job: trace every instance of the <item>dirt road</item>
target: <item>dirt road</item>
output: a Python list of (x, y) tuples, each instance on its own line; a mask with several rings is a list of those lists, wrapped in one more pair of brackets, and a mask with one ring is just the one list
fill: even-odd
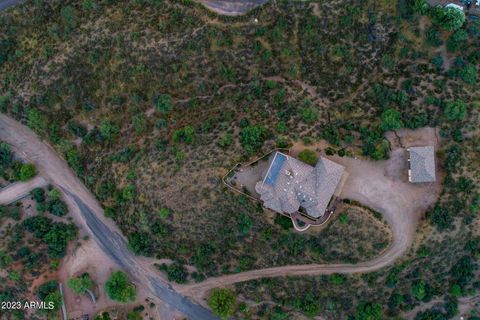
[[(71, 214), (76, 224), (80, 227), (85, 229), (100, 248), (113, 262), (131, 275), (136, 281), (138, 285), (146, 290), (150, 289), (152, 296), (159, 298), (158, 302), (165, 303), (173, 307), (190, 319), (217, 319), (209, 310), (195, 303), (171, 289), (170, 285), (161, 279), (143, 262), (129, 251), (127, 243), (120, 231), (112, 221), (104, 217), (103, 210), (94, 197), (86, 188), (63, 159), (59, 157), (55, 150), (41, 140), (31, 130), (7, 116), (0, 114), (0, 139), (10, 144), (14, 152), (35, 163), (40, 174), (63, 192)], [(30, 185), (23, 185), (15, 188), (20, 195), (24, 191), (21, 189)], [(10, 191), (8, 197), (14, 197)]]
[(270, 0), (197, 0), (201, 3), (206, 7), (215, 12), (222, 15), (228, 15), (232, 16), (244, 14), (253, 9), (269, 1)]
[[(406, 252), (413, 240), (419, 215), (435, 202), (439, 191), (439, 185), (414, 185), (405, 181), (405, 151), (398, 146), (394, 147), (390, 161), (374, 162), (349, 158), (332, 157), (334, 160), (344, 165), (349, 173), (349, 178), (342, 192), (341, 197), (356, 200), (383, 213), (393, 230), (394, 242), (384, 254), (370, 261), (358, 264), (308, 265), (292, 265), (251, 271), (208, 279), (198, 284), (182, 286), (176, 285), (173, 291), (169, 284), (160, 279), (143, 263), (129, 251), (126, 241), (112, 221), (104, 218), (102, 209), (96, 200), (56, 152), (26, 127), (4, 115), (0, 115), (0, 139), (10, 143), (16, 152), (21, 152), (36, 164), (40, 173), (61, 189), (65, 194), (69, 204), (75, 204), (71, 211), (77, 224), (84, 226), (102, 250), (107, 255), (119, 266), (131, 274), (141, 285), (151, 289), (152, 293), (163, 301), (176, 308), (187, 316), (197, 319), (210, 319), (214, 316), (208, 311), (188, 299), (184, 295), (190, 296), (202, 302), (206, 292), (212, 288), (249, 280), (267, 277), (340, 273), (355, 273), (375, 271), (392, 263)], [(421, 143), (435, 143), (435, 135), (433, 129), (427, 129), (413, 134), (408, 131), (401, 131), (403, 146), (418, 142), (416, 135), (424, 139), (432, 137)]]
[[(329, 158), (345, 166), (349, 176), (346, 182), (341, 195), (342, 198), (355, 200), (382, 213), (384, 217), (392, 228), (394, 241), (384, 254), (372, 260), (357, 264), (336, 264), (328, 265), (320, 264), (284, 266), (250, 271), (208, 279), (200, 283), (191, 285), (173, 286), (177, 291), (201, 301), (209, 290), (216, 287), (223, 287), (239, 282), (268, 277), (329, 274), (336, 273), (358, 273), (375, 271), (391, 264), (406, 253), (415, 237), (416, 227), (421, 214), (437, 201), (440, 190), (439, 184), (412, 184), (407, 181), (406, 152), (395, 140), (391, 134), (393, 149), (390, 160), (376, 162), (335, 156)], [(435, 129), (427, 128), (415, 131), (403, 130), (398, 133), (402, 138), (402, 145), (406, 147), (420, 143), (422, 145), (430, 144), (437, 145)]]
[(30, 191), (35, 188), (43, 187), (49, 184), (44, 178), (40, 176), (36, 176), (36, 177), (26, 182), (18, 182), (11, 184), (4, 188), (0, 190), (0, 204), (4, 205), (9, 204), (18, 200), (29, 194)]

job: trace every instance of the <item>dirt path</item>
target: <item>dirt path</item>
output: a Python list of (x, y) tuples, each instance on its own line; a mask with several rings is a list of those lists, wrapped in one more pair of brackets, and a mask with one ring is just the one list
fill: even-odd
[(104, 217), (103, 210), (95, 198), (86, 188), (64, 160), (49, 145), (42, 141), (29, 129), (6, 115), (0, 114), (0, 139), (8, 143), (12, 146), (13, 151), (35, 164), (40, 174), (62, 191), (64, 199), (69, 207), (70, 214), (78, 227), (88, 234), (95, 243), (95, 248), (115, 265), (126, 271), (135, 281), (139, 290), (147, 291), (154, 298), (157, 305), (164, 303), (176, 309), (187, 317), (193, 319), (217, 319), (210, 311), (172, 290), (169, 284), (161, 279), (157, 274), (150, 269), (150, 265), (143, 259), (135, 256), (128, 248), (127, 242), (114, 222)]
[(6, 205), (16, 201), (22, 198), (27, 195), (32, 189), (48, 185), (48, 182), (44, 178), (40, 176), (36, 176), (36, 177), (26, 182), (20, 182), (14, 183), (0, 190), (0, 204)]
[[(355, 200), (382, 213), (384, 217), (392, 228), (394, 240), (390, 247), (380, 256), (367, 262), (356, 264), (324, 264), (294, 265), (249, 271), (236, 274), (210, 278), (198, 284), (186, 285), (176, 285), (174, 289), (199, 301), (205, 298), (207, 292), (213, 288), (227, 286), (237, 283), (262, 278), (285, 276), (330, 274), (335, 273), (359, 273), (375, 271), (391, 264), (403, 255), (409, 248), (414, 239), (417, 223), (422, 213), (437, 200), (440, 190), (439, 184), (412, 184), (407, 181), (406, 152), (394, 141), (395, 137), (390, 135), (391, 142), (394, 148), (388, 161), (371, 162), (371, 161), (334, 156), (329, 158), (345, 166), (349, 176), (341, 194), (342, 198)], [(436, 130), (427, 128), (415, 131), (403, 130), (398, 133), (402, 140), (401, 144), (406, 147), (414, 145), (430, 144), (437, 145)]]

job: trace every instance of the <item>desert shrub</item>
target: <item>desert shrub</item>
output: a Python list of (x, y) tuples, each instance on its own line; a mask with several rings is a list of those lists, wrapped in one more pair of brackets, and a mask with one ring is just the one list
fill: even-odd
[(365, 302), (361, 302), (357, 307), (356, 309), (355, 320), (379, 320), (383, 319), (383, 310), (381, 305), (377, 303)]
[(42, 239), (47, 244), (49, 255), (53, 258), (60, 258), (64, 256), (69, 241), (74, 240), (78, 232), (76, 227), (73, 223), (67, 224), (59, 222), (54, 222), (49, 218), (42, 216), (36, 216), (25, 219), (22, 223), (23, 226), (37, 238)]
[(226, 148), (231, 145), (232, 145), (234, 141), (234, 137), (232, 134), (228, 133), (224, 134), (219, 140), (218, 145), (222, 148)]
[(233, 315), (235, 310), (236, 299), (236, 295), (231, 291), (225, 288), (216, 288), (212, 290), (212, 291), (208, 299), (208, 304), (209, 306), (215, 314), (223, 319), (225, 319)]
[(237, 228), (241, 235), (247, 235), (252, 227), (253, 223), (251, 219), (245, 214), (244, 213), (240, 213), (237, 218)]
[(468, 34), (465, 30), (461, 29), (453, 33), (449, 38), (447, 42), (447, 47), (448, 51), (453, 52), (457, 51), (463, 47), (466, 43), (468, 39)]
[(101, 122), (100, 127), (100, 132), (102, 136), (105, 140), (110, 140), (114, 138), (120, 131), (119, 127), (111, 121), (107, 119), (103, 119)]
[(176, 283), (183, 284), (187, 282), (188, 277), (189, 273), (183, 265), (176, 263), (174, 263), (169, 265), (165, 264), (159, 265), (159, 269), (166, 272), (169, 281), (175, 281)]
[(129, 246), (135, 254), (143, 255), (146, 256), (150, 256), (152, 255), (153, 247), (153, 241), (152, 237), (149, 233), (145, 232), (133, 232), (135, 233), (130, 233), (128, 236), (128, 242)]
[(45, 193), (44, 189), (40, 188), (36, 188), (32, 190), (31, 193), (34, 199), (37, 203), (44, 203), (46, 200)]
[(146, 120), (144, 115), (142, 114), (137, 114), (139, 115), (135, 115), (132, 120), (133, 127), (136, 133), (139, 134), (140, 134), (146, 131), (147, 129), (147, 120)]
[(21, 181), (27, 181), (34, 177), (37, 174), (35, 165), (31, 163), (26, 163), (28, 164), (22, 164), (17, 174), (17, 178)]
[(317, 121), (319, 116), (319, 111), (312, 107), (307, 107), (302, 109), (301, 110), (301, 117), (304, 122), (308, 124), (311, 124)]
[(411, 291), (412, 291), (412, 295), (417, 299), (419, 300), (423, 300), (425, 298), (426, 294), (425, 282), (422, 280), (420, 280), (413, 283)]
[(382, 124), (381, 122), (382, 129), (386, 131), (399, 129), (403, 127), (403, 123), (401, 119), (401, 114), (397, 110), (389, 108), (384, 111), (381, 116)]
[(464, 102), (460, 100), (456, 100), (454, 101), (450, 101), (446, 103), (444, 112), (448, 120), (463, 120), (465, 117), (467, 109), (467, 104)]
[(307, 149), (301, 151), (298, 156), (300, 160), (301, 160), (304, 162), (313, 166), (317, 163), (318, 159), (318, 158), (315, 152)]
[(453, 218), (447, 208), (441, 205), (437, 204), (429, 215), (431, 222), (440, 230), (444, 230), (451, 229), (453, 225)]
[(189, 144), (194, 142), (195, 140), (195, 130), (192, 126), (188, 125), (180, 129), (175, 130), (173, 134), (173, 138), (174, 142), (182, 142), (187, 143)]
[(80, 277), (72, 278), (68, 279), (67, 284), (69, 288), (73, 291), (78, 294), (85, 294), (87, 290), (93, 288), (94, 284), (90, 277), (88, 273), (84, 273), (86, 274), (82, 274)]
[(265, 127), (258, 125), (250, 125), (242, 129), (240, 133), (240, 141), (245, 150), (248, 154), (252, 154), (259, 150), (263, 145), (264, 141), (270, 137), (270, 133)]
[(441, 33), (439, 29), (438, 31), (438, 28), (434, 26), (430, 26), (426, 31), (425, 35), (426, 39), (426, 43), (431, 46), (436, 47), (437, 47), (441, 46), (443, 42), (441, 38)]
[(49, 201), (47, 205), (48, 211), (57, 216), (63, 216), (67, 214), (68, 212), (68, 208), (66, 204), (66, 203), (59, 199), (56, 199)]
[(161, 113), (166, 114), (170, 112), (173, 108), (173, 104), (171, 96), (167, 94), (159, 94), (155, 99), (155, 109)]
[(132, 301), (135, 301), (136, 297), (136, 290), (134, 285), (130, 283), (125, 272), (119, 271), (112, 272), (109, 278), (105, 284), (105, 290), (110, 299), (120, 302), (125, 303)]
[(432, 22), (442, 28), (448, 31), (454, 31), (460, 28), (464, 23), (466, 19), (464, 12), (455, 8), (438, 7), (434, 7), (431, 11)]

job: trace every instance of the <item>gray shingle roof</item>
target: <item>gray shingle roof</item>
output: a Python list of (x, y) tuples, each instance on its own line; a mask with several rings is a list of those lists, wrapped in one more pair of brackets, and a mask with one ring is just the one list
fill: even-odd
[(291, 214), (299, 210), (300, 206), (306, 209), (307, 214), (315, 218), (323, 216), (331, 198), (342, 177), (344, 171), (344, 167), (323, 157), (319, 159), (315, 167), (309, 165), (282, 153), (277, 152), (262, 180), (257, 183), (255, 188), (264, 202), (264, 206), (278, 212)]
[(410, 169), (409, 174), (409, 180), (412, 182), (433, 182), (436, 180), (435, 159), (435, 152), (433, 146), (426, 146), (422, 147), (413, 147), (409, 148)]

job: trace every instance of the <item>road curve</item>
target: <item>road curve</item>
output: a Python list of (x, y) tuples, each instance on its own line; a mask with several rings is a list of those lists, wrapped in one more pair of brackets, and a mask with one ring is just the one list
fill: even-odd
[[(84, 227), (106, 255), (110, 257), (116, 264), (127, 272), (143, 287), (150, 291), (163, 302), (172, 306), (190, 319), (208, 320), (217, 318), (207, 309), (195, 303), (189, 299), (173, 290), (169, 284), (161, 279), (152, 271), (145, 267), (136, 256), (132, 254), (128, 248), (127, 242), (115, 224), (104, 217), (103, 210), (94, 197), (86, 188), (64, 160), (60, 158), (54, 149), (39, 139), (37, 135), (25, 126), (4, 114), (0, 114), (0, 139), (10, 144), (14, 152), (21, 154), (30, 161), (35, 163), (40, 174), (64, 192), (66, 202), (70, 205), (72, 215), (76, 223)], [(17, 196), (23, 192), (23, 184), (21, 188), (14, 186), (18, 192)], [(31, 180), (37, 183), (42, 181), (38, 180)], [(9, 192), (11, 198), (13, 193)], [(30, 187), (35, 187), (31, 183)]]
[[(255, 8), (264, 4), (270, 0), (196, 0), (209, 9), (219, 14), (224, 15), (234, 16), (238, 15), (242, 15)], [(16, 5), (22, 3), (22, 0), (0, 0), (0, 11)]]
[(209, 9), (219, 14), (233, 16), (246, 14), (249, 11), (268, 2), (270, 0), (196, 0)]
[(40, 176), (36, 176), (36, 177), (26, 182), (18, 182), (11, 184), (4, 188), (0, 190), (0, 204), (6, 205), (16, 201), (28, 195), (31, 190), (35, 188), (43, 187), (49, 184), (44, 178)]
[[(381, 213), (392, 229), (393, 239), (392, 243), (383, 254), (371, 260), (356, 264), (315, 264), (282, 266), (250, 271), (207, 279), (203, 282), (189, 285), (174, 285), (175, 290), (200, 301), (211, 288), (218, 287), (224, 287), (235, 283), (262, 278), (286, 276), (313, 275), (340, 273), (360, 273), (376, 271), (393, 263), (407, 252), (414, 239), (417, 225), (420, 215), (428, 209), (437, 200), (440, 190), (439, 184), (412, 184), (405, 181), (406, 167), (405, 148), (397, 147), (392, 152), (389, 160), (376, 162), (337, 156), (329, 157), (336, 162), (344, 165), (349, 175), (341, 194), (342, 198), (357, 201)], [(427, 129), (432, 137), (434, 129)], [(435, 145), (437, 141), (429, 141), (428, 144)]]
[(16, 5), (22, 2), (22, 0), (0, 0), (0, 11), (7, 9), (9, 7), (15, 6)]

